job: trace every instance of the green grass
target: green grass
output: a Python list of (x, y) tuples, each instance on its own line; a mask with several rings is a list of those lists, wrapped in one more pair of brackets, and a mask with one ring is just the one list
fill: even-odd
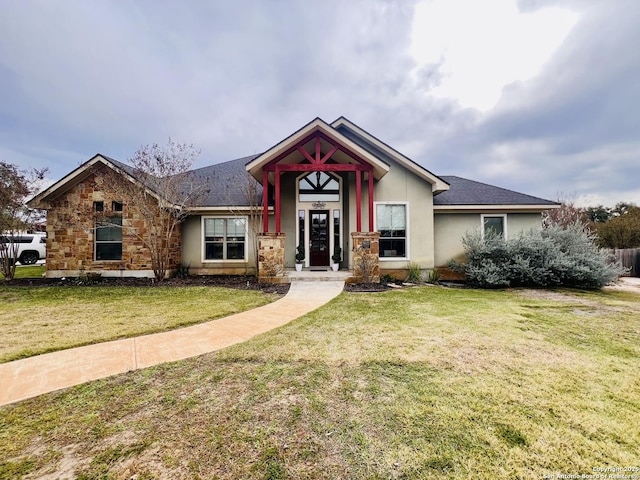
[[(31, 265), (25, 266), (17, 265), (14, 278), (41, 278), (46, 268), (42, 265)], [(4, 275), (0, 272), (0, 280), (4, 279)]]
[(590, 475), (596, 467), (640, 466), (640, 295), (622, 292), (526, 291), (485, 291), (423, 287), (376, 294), (344, 294), (327, 305), (279, 329), (220, 352), (94, 382), (0, 409), (0, 478), (37, 478), (45, 474), (78, 478), (149, 478), (441, 479), (541, 479), (545, 474)]
[(0, 363), (47, 352), (104, 341), (173, 329), (218, 318), (266, 304), (279, 297), (257, 291), (210, 287), (166, 287), (140, 288), (105, 286), (84, 287), (80, 286), (24, 287), (0, 287), (0, 328), (3, 340), (0, 344)]

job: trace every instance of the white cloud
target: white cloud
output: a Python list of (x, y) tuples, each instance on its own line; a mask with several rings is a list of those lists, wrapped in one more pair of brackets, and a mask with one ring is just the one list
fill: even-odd
[(568, 10), (552, 7), (525, 13), (518, 12), (516, 0), (493, 0), (489, 2), (480, 2), (476, 0), (436, 0), (422, 2), (417, 5), (413, 25), (411, 53), (418, 65), (414, 73), (428, 65), (438, 65), (440, 83), (429, 90), (429, 94), (439, 98), (454, 98), (463, 106), (489, 111), (498, 102), (503, 87), (513, 82), (527, 80), (539, 73), (543, 65), (562, 43), (578, 19), (578, 15)]

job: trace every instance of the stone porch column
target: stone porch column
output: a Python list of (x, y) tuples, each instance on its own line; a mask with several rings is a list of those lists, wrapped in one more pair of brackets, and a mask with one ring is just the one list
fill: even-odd
[(258, 235), (258, 279), (259, 283), (288, 283), (290, 279), (286, 276), (285, 265), (285, 247), (286, 233), (262, 233)]
[(353, 274), (357, 282), (376, 283), (380, 283), (379, 258), (379, 242), (380, 232), (352, 232), (353, 258)]

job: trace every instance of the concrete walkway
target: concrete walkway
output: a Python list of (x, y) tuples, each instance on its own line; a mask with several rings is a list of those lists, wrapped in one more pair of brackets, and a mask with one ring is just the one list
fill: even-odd
[(289, 292), (281, 299), (258, 308), (205, 323), (166, 332), (102, 343), (45, 354), (11, 362), (0, 364), (0, 405), (4, 405), (94, 380), (167, 362), (176, 361), (216, 351), (281, 326), (323, 305), (341, 293), (344, 286), (344, 281), (296, 281), (291, 283)]
[(640, 277), (621, 277), (615, 285), (605, 287), (606, 289), (617, 290), (622, 290), (640, 293)]

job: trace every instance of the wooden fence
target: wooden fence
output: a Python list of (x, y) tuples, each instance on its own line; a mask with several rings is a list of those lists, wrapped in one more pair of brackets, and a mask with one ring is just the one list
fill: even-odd
[(635, 249), (610, 249), (608, 250), (625, 268), (630, 269), (629, 276), (636, 277), (640, 277), (640, 247)]

